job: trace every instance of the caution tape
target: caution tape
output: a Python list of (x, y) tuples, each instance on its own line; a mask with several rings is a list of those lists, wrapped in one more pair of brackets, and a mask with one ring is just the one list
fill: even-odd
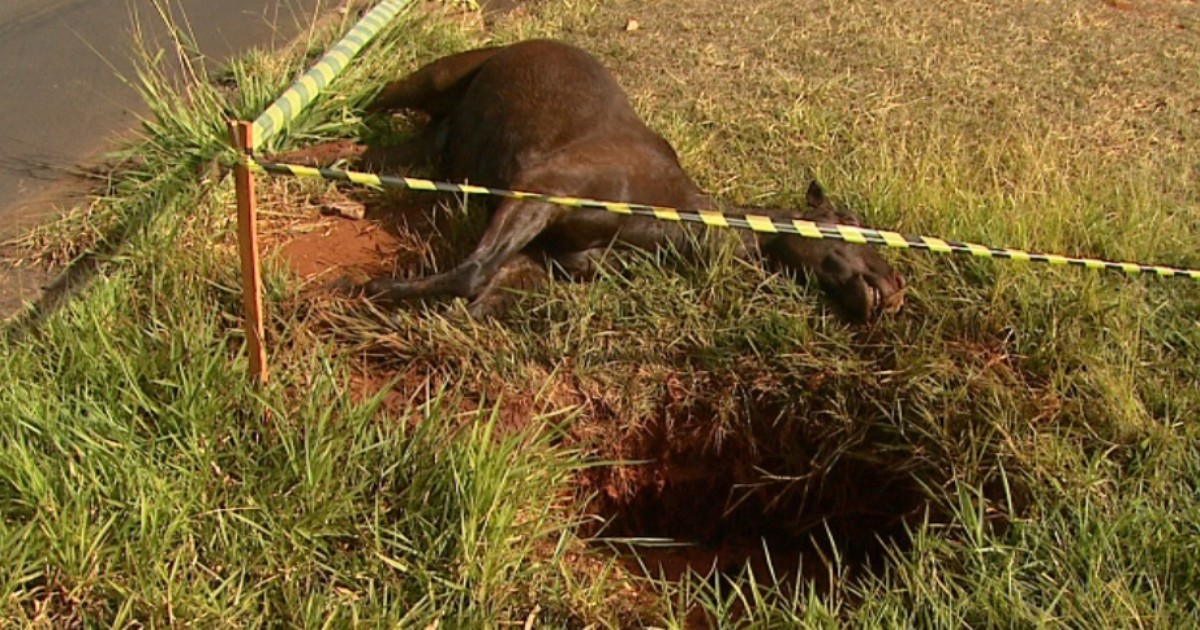
[(402, 9), (411, 4), (412, 0), (385, 0), (368, 13), (308, 71), (269, 106), (253, 123), (253, 148), (256, 149), (280, 131), (306, 108), (334, 78), (342, 72), (367, 43), (373, 39), (395, 16)]
[(827, 239), (859, 244), (877, 245), (900, 249), (913, 249), (945, 254), (964, 254), (979, 258), (1004, 259), (1113, 271), (1132, 276), (1146, 274), (1162, 277), (1182, 277), (1200, 281), (1200, 270), (1031, 252), (1018, 249), (993, 247), (926, 236), (913, 236), (891, 231), (842, 224), (820, 223), (802, 219), (782, 220), (751, 213), (732, 216), (711, 210), (687, 210), (643, 204), (604, 201), (501, 189), (469, 184), (456, 184), (417, 178), (384, 176), (366, 173), (250, 160), (249, 167), (253, 172), (351, 183), (378, 189), (389, 188), (496, 196), (514, 199), (547, 203), (576, 208), (601, 210), (622, 215), (647, 217), (665, 221), (699, 223), (710, 227), (742, 229), (762, 233), (787, 234), (814, 239)]

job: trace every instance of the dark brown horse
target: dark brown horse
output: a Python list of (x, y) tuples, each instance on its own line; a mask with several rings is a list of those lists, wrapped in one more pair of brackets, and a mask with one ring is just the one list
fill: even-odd
[[(418, 110), (431, 118), (417, 143), (438, 177), (499, 188), (691, 209), (716, 207), (683, 170), (671, 145), (639, 119), (620, 86), (599, 61), (580, 49), (556, 41), (534, 40), (506, 46), (470, 51), (442, 58), (385, 87), (371, 107), (371, 111)], [(596, 260), (612, 247), (669, 248), (694, 257), (705, 228), (536, 202), (501, 199), (494, 202), (488, 227), (476, 249), (462, 263), (447, 272), (412, 280), (378, 278), (366, 285), (367, 294), (386, 304), (443, 294), (468, 298), (473, 317), (501, 315), (510, 305), (514, 288), (527, 289), (546, 279), (549, 263), (578, 278), (591, 275)], [(866, 320), (901, 308), (904, 282), (874, 250), (866, 246), (796, 236), (739, 232), (739, 253), (748, 256), (760, 254), (790, 270), (812, 274), (852, 319)], [(802, 218), (830, 222), (846, 222), (854, 219), (835, 210), (816, 181), (807, 190), (807, 207), (797, 211), (754, 210), (778, 219)], [(307, 153), (328, 159), (335, 156), (318, 148)]]

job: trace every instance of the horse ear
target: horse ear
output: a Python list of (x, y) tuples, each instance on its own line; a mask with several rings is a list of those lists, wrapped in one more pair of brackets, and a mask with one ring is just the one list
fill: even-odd
[(815, 208), (823, 206), (827, 201), (823, 190), (817, 181), (813, 180), (809, 186), (806, 195), (807, 204), (811, 207)]

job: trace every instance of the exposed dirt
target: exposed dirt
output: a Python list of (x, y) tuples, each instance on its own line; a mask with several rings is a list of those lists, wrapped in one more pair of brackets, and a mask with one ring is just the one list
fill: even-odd
[[(597, 396), (568, 375), (552, 375), (542, 370), (519, 383), (480, 383), (480, 391), (489, 391), (488, 405), (500, 400), (499, 428), (513, 432), (560, 408), (584, 409), (567, 439), (602, 459), (645, 463), (591, 468), (578, 476), (577, 493), (590, 499), (588, 511), (596, 517), (588, 534), (596, 537), (598, 548), (618, 549), (630, 574), (675, 580), (690, 572), (712, 577), (734, 576), (749, 566), (759, 579), (793, 583), (797, 577), (827, 588), (832, 577), (828, 559), (839, 555), (852, 573), (856, 567), (879, 564), (885, 543), (902, 542), (904, 528), (922, 517), (928, 505), (912, 477), (896, 473), (912, 466), (903, 461), (837, 459), (827, 466), (818, 462), (831, 436), (813, 428), (808, 453), (796, 452), (796, 435), (787, 436), (788, 450), (763, 447), (784, 442), (780, 427), (806, 426), (805, 418), (779, 418), (778, 412), (752, 401), (738, 401), (750, 410), (742, 431), (715, 441), (702, 405), (683, 409), (664, 400), (657, 421), (631, 432)], [(269, 245), (319, 294), (324, 281), (347, 275), (358, 277), (390, 272), (417, 273), (426, 247), (440, 231), (434, 210), (416, 197), (389, 214), (385, 199), (367, 200), (368, 220), (323, 217), (314, 209), (321, 204), (344, 204), (348, 200), (336, 194), (315, 204), (307, 220), (292, 222), (291, 237), (277, 230)], [(353, 378), (351, 394), (360, 400), (373, 396), (393, 381), (400, 383), (383, 397), (383, 407), (394, 417), (407, 417), (417, 401), (448, 379), (434, 367), (417, 365), (400, 374), (365, 361)], [(626, 544), (627, 538), (675, 540), (679, 545)], [(464, 413), (484, 401), (464, 401)]]
[[(902, 541), (905, 526), (922, 517), (927, 505), (919, 486), (904, 472), (912, 465), (884, 457), (870, 461), (841, 457), (827, 465), (820, 462), (832, 436), (806, 418), (779, 418), (771, 409), (755, 409), (754, 401), (743, 401), (750, 409), (744, 425), (717, 445), (710, 439), (712, 421), (696, 416), (685, 418), (666, 416), (637, 434), (609, 435), (607, 456), (646, 464), (595, 468), (581, 477), (581, 491), (594, 495), (590, 508), (604, 523), (592, 532), (603, 538), (661, 538), (690, 543), (690, 547), (628, 547), (633, 553), (625, 564), (633, 571), (675, 580), (688, 570), (703, 575), (734, 576), (749, 566), (763, 583), (772, 583), (771, 575), (787, 584), (799, 576), (824, 588), (830, 586), (830, 559), (839, 555), (849, 571), (868, 565), (878, 565), (885, 545)], [(812, 425), (805, 437), (786, 433)]]
[(339, 218), (328, 218), (322, 225), (323, 230), (300, 235), (283, 246), (281, 254), (295, 272), (302, 278), (307, 280), (336, 275), (359, 273), (371, 275), (378, 275), (389, 270), (388, 260), (400, 254), (400, 243), (396, 237), (375, 225), (363, 222)]
[(395, 272), (420, 273), (428, 271), (427, 266), (439, 242), (437, 236), (448, 224), (448, 213), (438, 207), (439, 198), (428, 195), (377, 194), (361, 190), (331, 190), (321, 193), (297, 195), (288, 189), (290, 183), (283, 180), (263, 180), (270, 182), (271, 188), (261, 193), (260, 230), (266, 252), (276, 252), (305, 285), (319, 291), (327, 288), (328, 284), (343, 278), (359, 283), (366, 278)]

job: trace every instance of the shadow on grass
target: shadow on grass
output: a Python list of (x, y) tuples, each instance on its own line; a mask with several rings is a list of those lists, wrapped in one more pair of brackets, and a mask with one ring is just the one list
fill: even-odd
[[(125, 247), (134, 236), (147, 230), (156, 218), (156, 210), (166, 206), (165, 200), (183, 192), (195, 176), (196, 167), (190, 163), (181, 165), (166, 175), (164, 185), (148, 188), (128, 198), (129, 202), (117, 216), (115, 222), (96, 238), (95, 245), (67, 264), (43, 290), (39, 298), (4, 325), (3, 334), (11, 341), (18, 342), (37, 332), (44, 322), (76, 296), (88, 288), (107, 263)], [(224, 174), (202, 180), (198, 195), (203, 198), (224, 181)]]

